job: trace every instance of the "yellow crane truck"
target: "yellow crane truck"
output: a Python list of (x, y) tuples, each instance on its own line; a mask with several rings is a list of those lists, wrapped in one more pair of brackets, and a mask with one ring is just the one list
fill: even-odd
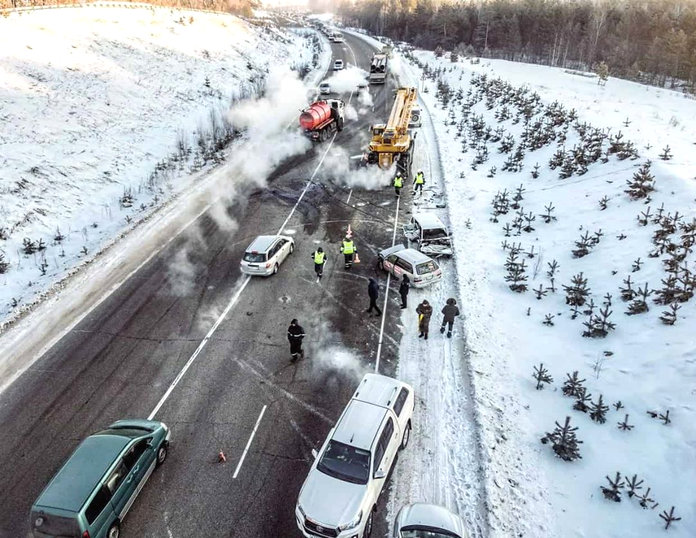
[(417, 98), (416, 87), (402, 87), (397, 90), (390, 115), (386, 124), (377, 124), (370, 126), (372, 138), (368, 146), (367, 159), (368, 164), (378, 164), (381, 169), (389, 169), (395, 162), (401, 173), (405, 175), (405, 179), (410, 180), (415, 138), (410, 131), (411, 115)]

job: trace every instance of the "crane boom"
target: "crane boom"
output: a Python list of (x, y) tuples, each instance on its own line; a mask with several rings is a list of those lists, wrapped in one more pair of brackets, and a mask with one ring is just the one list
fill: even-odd
[(399, 163), (402, 172), (410, 176), (410, 166), (412, 159), (412, 153), (413, 141), (409, 129), (412, 109), (417, 99), (416, 87), (402, 87), (397, 90), (389, 118), (386, 124), (376, 124), (371, 127), (372, 137), (369, 147), (368, 162), (378, 163), (380, 167), (386, 169), (390, 167), (395, 161)]

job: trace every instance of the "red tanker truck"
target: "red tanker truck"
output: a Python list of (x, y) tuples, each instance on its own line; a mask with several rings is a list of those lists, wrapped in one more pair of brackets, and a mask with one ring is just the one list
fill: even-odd
[(326, 140), (335, 132), (343, 130), (345, 105), (342, 100), (336, 99), (329, 99), (315, 102), (302, 111), (299, 119), (301, 127), (306, 135), (315, 141), (322, 142)]

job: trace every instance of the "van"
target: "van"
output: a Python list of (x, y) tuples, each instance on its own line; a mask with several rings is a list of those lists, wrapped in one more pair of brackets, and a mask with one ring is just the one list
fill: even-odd
[(451, 237), (448, 229), (445, 225), (436, 215), (429, 213), (418, 213), (413, 215), (409, 223), (404, 228), (404, 233), (409, 240), (416, 243), (418, 251), (431, 256), (451, 256), (453, 252)]
[(163, 422), (136, 419), (118, 421), (107, 428), (88, 437), (81, 443), (42, 492), (31, 508), (30, 521), (33, 538), (118, 538), (123, 519), (155, 468), (166, 460), (170, 439), (170, 430)]
[(407, 248), (399, 244), (383, 250), (378, 253), (378, 269), (388, 272), (398, 280), (402, 280), (404, 276), (408, 276), (412, 287), (419, 288), (440, 282), (442, 279), (442, 270), (436, 261), (419, 251), (411, 248)]

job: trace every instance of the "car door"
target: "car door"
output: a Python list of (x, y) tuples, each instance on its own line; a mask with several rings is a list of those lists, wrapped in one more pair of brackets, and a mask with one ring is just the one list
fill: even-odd
[(391, 273), (394, 274), (393, 272), (394, 266), (398, 258), (395, 254), (390, 254), (383, 262), (383, 266), (386, 271)]
[(281, 262), (285, 260), (289, 254), (290, 241), (289, 243), (289, 241), (285, 239), (281, 239), (280, 242), (280, 254), (281, 258), (280, 260)]
[(394, 275), (400, 278), (402, 278), (406, 273), (413, 282), (414, 270), (412, 264), (403, 259), (399, 257), (395, 264), (394, 271)]
[(411, 416), (410, 406), (406, 405), (409, 398), (410, 392), (408, 388), (402, 386), (394, 402), (393, 409), (397, 419), (401, 431), (404, 431)]
[(123, 457), (123, 463), (128, 470), (128, 474), (125, 483), (128, 487), (124, 493), (124, 499), (123, 507), (119, 513), (121, 518), (125, 516), (144, 484), (145, 480), (145, 475), (152, 471), (151, 467), (154, 467), (153, 452), (151, 445), (152, 438), (142, 438), (135, 442), (133, 445)]
[(118, 463), (115, 469), (110, 473), (105, 482), (105, 486), (110, 492), (113, 509), (116, 514), (120, 514), (130, 498), (134, 490), (134, 484), (131, 482), (125, 482), (130, 472), (121, 458)]
[(373, 477), (377, 486), (377, 495), (381, 493), (392, 465), (395, 453), (394, 446), (394, 440), (398, 435), (398, 429), (390, 415), (380, 435), (375, 452)]

